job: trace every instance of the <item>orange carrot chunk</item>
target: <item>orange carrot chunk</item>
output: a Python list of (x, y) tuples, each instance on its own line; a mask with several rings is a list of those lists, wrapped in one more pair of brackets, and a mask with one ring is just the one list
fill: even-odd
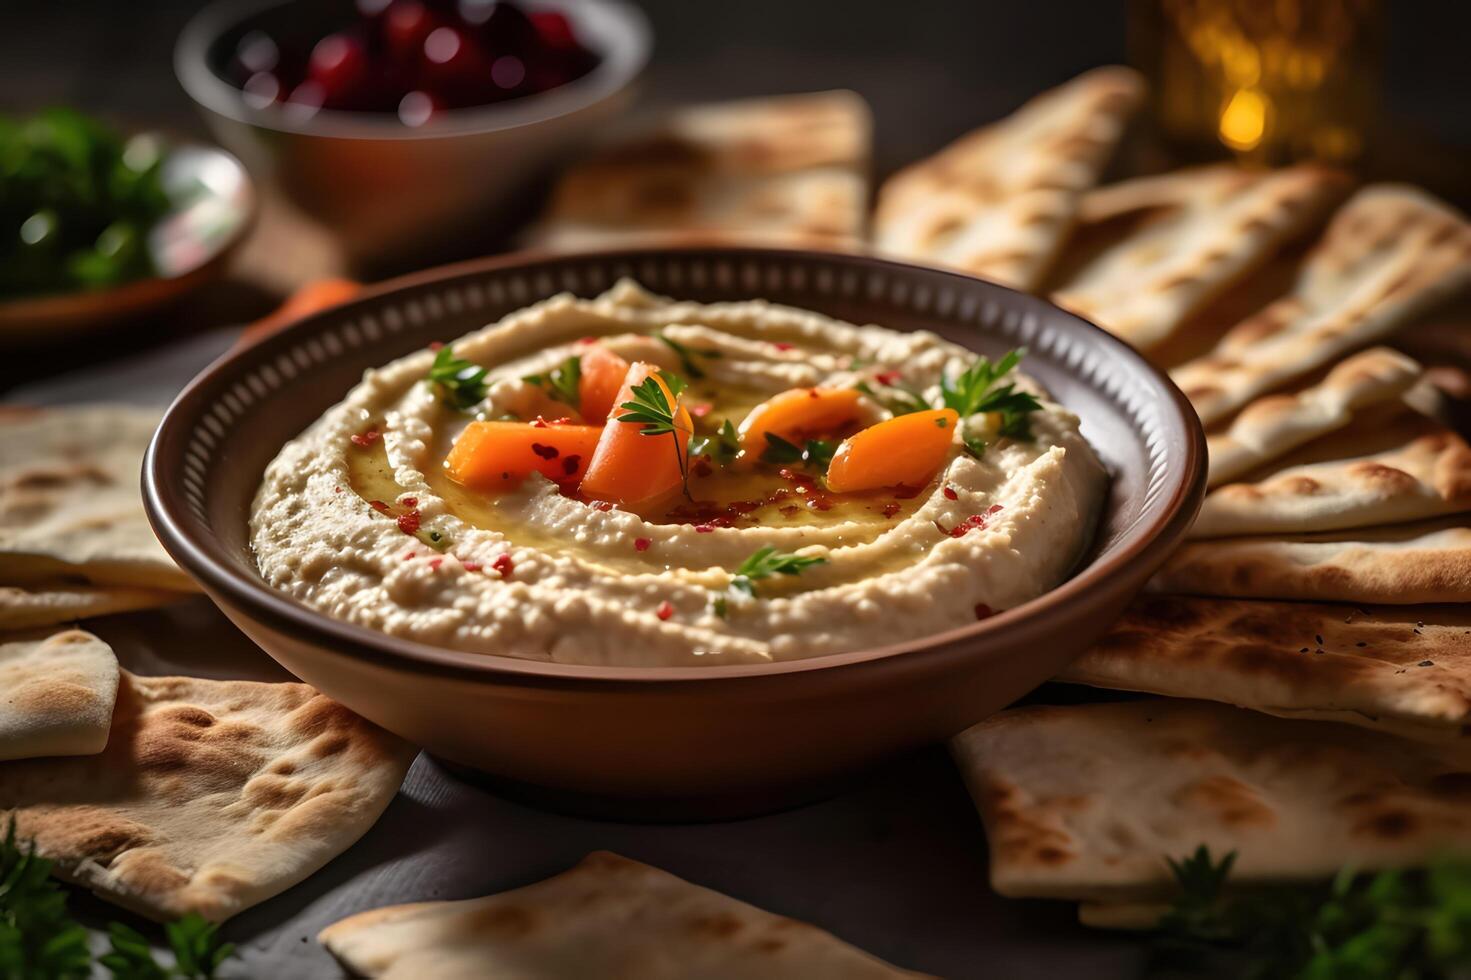
[(527, 423), (508, 421), (477, 421), (471, 423), (456, 440), (445, 462), (449, 478), (464, 486), (481, 491), (497, 491), (516, 486), (535, 471), (560, 484), (576, 483), (584, 475), (602, 432), (602, 426)]
[(794, 388), (776, 395), (753, 408), (738, 427), (742, 449), (750, 458), (758, 458), (768, 448), (767, 433), (797, 444), (808, 438), (827, 434), (858, 419), (860, 393), (852, 388)]
[(825, 478), (829, 489), (835, 492), (849, 492), (895, 486), (923, 486), (945, 462), (950, 452), (959, 416), (952, 408), (918, 412), (895, 417), (864, 429), (843, 442), (834, 453)]
[[(694, 430), (689, 412), (675, 400), (654, 364), (634, 361), (614, 399), (614, 406), (579, 488), (582, 494), (590, 498), (634, 506), (649, 505), (681, 487), (683, 479), (682, 471), (687, 462), (687, 440)], [(674, 434), (643, 435), (644, 424), (617, 421), (628, 412), (621, 405), (633, 400), (633, 388), (649, 377), (654, 378), (670, 404), (676, 406), (677, 440)]]
[(599, 425), (608, 418), (630, 366), (625, 359), (600, 344), (596, 344), (587, 349), (580, 358), (579, 411), (585, 420)]

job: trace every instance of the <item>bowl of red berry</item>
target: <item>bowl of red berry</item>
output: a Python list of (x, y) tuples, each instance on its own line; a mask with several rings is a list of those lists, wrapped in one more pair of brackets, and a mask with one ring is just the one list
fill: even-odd
[(175, 52), (176, 73), (221, 142), (237, 154), (258, 179), (281, 190), (291, 201), (339, 235), (345, 247), (360, 259), (398, 253), (503, 211), (555, 161), (627, 104), (650, 51), (651, 33), (644, 14), (624, 0), (221, 0), (199, 12), (182, 33)]

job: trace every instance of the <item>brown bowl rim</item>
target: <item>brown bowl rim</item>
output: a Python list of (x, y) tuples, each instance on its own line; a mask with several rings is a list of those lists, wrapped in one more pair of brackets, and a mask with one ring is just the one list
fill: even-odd
[(1028, 302), (1046, 305), (1092, 331), (1136, 362), (1174, 411), (1161, 414), (1183, 436), (1184, 458), (1164, 464), (1173, 484), (1155, 519), (1131, 529), (1123, 549), (1104, 560), (1096, 560), (1042, 596), (972, 624), (912, 640), (883, 646), (763, 664), (657, 667), (564, 664), (450, 649), (399, 637), (332, 618), (217, 560), (197, 538), (178, 489), (166, 478), (165, 460), (177, 458), (185, 437), (210, 389), (246, 354), (263, 347), (285, 346), (321, 323), (400, 292), (463, 276), (573, 257), (608, 261), (714, 250), (740, 258), (775, 260), (837, 260), (898, 271), (916, 270), (969, 282), (977, 278), (952, 269), (922, 266), (867, 254), (752, 246), (683, 244), (657, 247), (635, 246), (578, 251), (527, 250), (438, 266), (371, 285), (347, 303), (300, 319), (280, 330), (232, 348), (201, 371), (170, 404), (144, 455), (143, 476), (144, 508), (158, 538), (173, 558), (212, 593), (283, 633), (312, 635), (312, 641), (358, 657), (454, 676), (492, 676), (526, 686), (624, 686), (630, 683), (686, 684), (759, 680), (810, 671), (858, 668), (902, 656), (907, 665), (974, 651), (975, 641), (1010, 630), (1010, 645), (1047, 640), (1064, 609), (1068, 622), (1084, 615), (1084, 609), (1108, 605), (1113, 597), (1109, 584), (1126, 566), (1160, 564), (1193, 523), (1206, 487), (1206, 438), (1197, 414), (1178, 386), (1127, 343), (1081, 317), (1041, 298), (988, 283)]

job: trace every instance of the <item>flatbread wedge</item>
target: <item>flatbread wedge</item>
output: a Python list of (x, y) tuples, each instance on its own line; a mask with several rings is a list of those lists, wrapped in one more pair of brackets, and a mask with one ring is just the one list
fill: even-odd
[(1380, 183), (1360, 190), (1336, 213), (1322, 239), (1305, 260), (1291, 292), (1230, 329), (1213, 350), (1170, 371), (1206, 425), (1221, 421), (1257, 397), (1295, 378), (1334, 363), (1349, 352), (1385, 338), (1418, 315), (1471, 286), (1471, 226), (1455, 209), (1412, 187)]
[(1285, 455), (1289, 451), (1348, 424), (1357, 411), (1404, 396), (1424, 375), (1422, 367), (1416, 361), (1390, 348), (1376, 347), (1352, 356), (1335, 366), (1319, 383), (1294, 393), (1262, 396), (1243, 409), (1224, 431), (1207, 435), (1209, 486), (1218, 486)]
[(181, 591), (120, 586), (95, 586), (43, 580), (23, 587), (0, 586), (0, 629), (15, 630), (58, 624), (124, 612), (167, 605), (181, 600), (187, 595)]
[(105, 751), (95, 755), (0, 763), (0, 823), (14, 816), (20, 838), (34, 838), (39, 854), (55, 862), (55, 874), (149, 918), (171, 919), (193, 912), (219, 922), (298, 883), (352, 844), (372, 825), (396, 793), (415, 750), (303, 684), (207, 680), (179, 677), (138, 677), (124, 671)]
[(364, 912), (335, 923), (321, 932), (318, 939), (355, 975), (386, 980), (426, 977), (456, 980), (497, 976), (639, 980), (692, 977), (765, 980), (785, 978), (893, 978), (922, 976), (886, 964), (814, 926), (772, 914), (644, 864), (607, 852), (595, 852), (571, 869), (542, 882), (479, 899), (398, 905)]
[(0, 762), (18, 759), (92, 754), (103, 751), (108, 739), (119, 680), (119, 667), (112, 649), (96, 636), (77, 630), (69, 630), (49, 636), (14, 640), (0, 644)]
[(861, 242), (867, 210), (871, 117), (866, 103), (852, 91), (834, 91), (693, 106), (681, 109), (568, 169), (555, 187), (548, 209), (529, 234), (527, 244), (550, 248), (590, 248), (672, 234), (688, 237), (821, 246), (851, 246)]
[(7, 409), (0, 413), (0, 580), (12, 585), (78, 575), (90, 583), (194, 591), (197, 587), (169, 558), (154, 536), (143, 511), (139, 481), (143, 455), (161, 414), (160, 410), (122, 405), (89, 405), (84, 407), (45, 409)]
[(1035, 289), (1060, 250), (1063, 240), (1075, 222), (1080, 194), (1095, 185), (1119, 142), (1128, 119), (1137, 111), (1144, 94), (1143, 78), (1128, 68), (1108, 67), (1092, 70), (1030, 101), (1007, 118), (970, 133), (933, 156), (896, 173), (880, 189), (875, 216), (875, 248), (895, 256), (953, 267), (1023, 290)]
[(1081, 221), (1119, 225), (1123, 231), (1094, 253), (1053, 292), (1053, 300), (1146, 350), (1167, 341), (1187, 318), (1245, 274), (1264, 263), (1285, 242), (1315, 226), (1348, 190), (1345, 176), (1311, 164), (1261, 174), (1223, 165), (1138, 178), (1088, 192), (1082, 200)]
[(1366, 869), (1417, 864), (1448, 851), (1471, 849), (1471, 809), (1465, 802), (1471, 779), (1471, 749), (1464, 740), (1422, 744), (1345, 725), (1271, 718), (1225, 705), (1176, 699), (1150, 699), (1117, 703), (1027, 707), (1003, 712), (955, 737), (951, 746), (987, 829), (992, 885), (1001, 895), (1103, 901), (1144, 901), (1170, 898), (1174, 886), (1165, 858), (1181, 858), (1205, 843), (1217, 856), (1236, 851), (1233, 881), (1244, 884), (1328, 878), (1345, 865)]
[(1471, 602), (1471, 530), (1464, 515), (1385, 527), (1286, 536), (1229, 538), (1185, 542), (1150, 581), (1149, 588), (1158, 593), (1385, 604)]
[(1332, 720), (1420, 739), (1458, 738), (1471, 731), (1471, 606), (1398, 606), (1368, 610), (1350, 605), (1271, 602), (1148, 595), (1136, 601), (1102, 639), (1058, 679), (1097, 687), (1220, 701), (1283, 717)]

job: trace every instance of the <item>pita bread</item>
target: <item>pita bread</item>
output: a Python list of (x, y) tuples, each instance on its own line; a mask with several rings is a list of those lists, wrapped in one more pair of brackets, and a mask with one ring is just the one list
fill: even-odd
[(1345, 725), (1276, 719), (1224, 705), (1172, 698), (1113, 703), (1019, 708), (1000, 713), (954, 738), (952, 748), (987, 828), (992, 886), (1004, 896), (1143, 901), (1168, 897), (1174, 889), (1165, 858), (1180, 858), (1204, 843), (1216, 854), (1238, 852), (1232, 876), (1242, 884), (1329, 877), (1346, 864), (1367, 869), (1421, 863), (1446, 850), (1471, 848), (1471, 742), (1418, 743)]
[(85, 755), (101, 752), (107, 743), (118, 684), (119, 668), (111, 647), (96, 637), (76, 629), (39, 639), (17, 640), (0, 644), (0, 761), (51, 756)]
[(427, 977), (454, 980), (494, 976), (626, 980), (697, 977), (725, 980), (779, 980), (783, 978), (893, 978), (922, 976), (893, 967), (810, 925), (772, 914), (644, 864), (607, 852), (594, 852), (572, 869), (536, 884), (479, 899), (420, 903), (380, 908), (341, 920), (322, 931), (318, 939), (354, 974), (387, 980)]
[(103, 587), (55, 582), (43, 582), (20, 587), (0, 586), (0, 629), (12, 630), (51, 625), (123, 612), (166, 605), (180, 600), (185, 594), (178, 591), (114, 586)]
[(1092, 70), (1030, 101), (1007, 118), (970, 133), (932, 157), (896, 173), (880, 189), (875, 217), (875, 247), (894, 256), (949, 266), (1022, 290), (1036, 289), (1074, 223), (1080, 194), (1095, 184), (1121, 138), (1126, 122), (1143, 100), (1144, 84), (1138, 73), (1120, 66)]
[(1471, 601), (1471, 530), (1464, 515), (1387, 527), (1279, 537), (1248, 537), (1188, 542), (1178, 549), (1150, 582), (1151, 591), (1200, 595), (1397, 604)]
[(1471, 285), (1471, 225), (1451, 207), (1416, 189), (1399, 185), (1373, 185), (1358, 192), (1334, 217), (1322, 239), (1307, 258), (1290, 293), (1233, 327), (1213, 350), (1170, 371), (1206, 425), (1225, 418), (1261, 394), (1276, 389), (1289, 380), (1335, 362), (1346, 353), (1387, 336), (1409, 320)]
[(1305, 446), (1300, 456), (1289, 457), (1281, 468), (1259, 479), (1222, 485), (1208, 493), (1189, 537), (1202, 538), (1260, 534), (1287, 534), (1382, 525), (1471, 511), (1471, 448), (1459, 434), (1415, 412), (1402, 412), (1386, 423), (1376, 418)]
[(1423, 377), (1423, 369), (1414, 360), (1389, 348), (1377, 347), (1352, 356), (1334, 367), (1320, 383), (1292, 394), (1264, 396), (1247, 406), (1224, 432), (1208, 435), (1209, 486), (1217, 486), (1278, 458), (1294, 448), (1348, 424), (1356, 411), (1401, 397)]
[(1456, 737), (1471, 730), (1471, 606), (1388, 607), (1371, 612), (1352, 606), (1148, 596), (1136, 601), (1105, 637), (1058, 678), (1097, 687), (1221, 701), (1284, 717), (1334, 720), (1422, 739)]
[(12, 585), (78, 575), (95, 584), (137, 586), (194, 591), (193, 581), (174, 565), (155, 538), (142, 509), (140, 479), (143, 455), (161, 414), (160, 410), (122, 405), (90, 405), (85, 407), (10, 411), (0, 414), (0, 579)]
[(356, 841), (376, 820), (398, 789), (414, 753), (408, 746), (305, 685), (136, 676), (123, 671), (106, 750), (97, 755), (0, 763), (0, 824), (13, 813), (20, 837), (34, 837), (39, 853), (56, 862), (55, 873), (119, 905), (155, 919), (172, 919), (194, 911), (218, 922), (301, 881)]
[(871, 119), (867, 104), (854, 92), (835, 91), (689, 107), (672, 113), (659, 124), (570, 168), (556, 186), (547, 212), (530, 234), (528, 244), (553, 248), (595, 248), (661, 233), (805, 245), (853, 245), (861, 240), (867, 207)]
[(1139, 178), (1089, 192), (1082, 201), (1082, 219), (1099, 223), (1133, 215), (1125, 234), (1097, 252), (1052, 295), (1055, 302), (1090, 319), (1138, 347), (1148, 349), (1168, 340), (1187, 317), (1245, 274), (1267, 260), (1280, 245), (1319, 221), (1348, 188), (1345, 176), (1311, 165), (1257, 174), (1230, 166), (1215, 166)]

